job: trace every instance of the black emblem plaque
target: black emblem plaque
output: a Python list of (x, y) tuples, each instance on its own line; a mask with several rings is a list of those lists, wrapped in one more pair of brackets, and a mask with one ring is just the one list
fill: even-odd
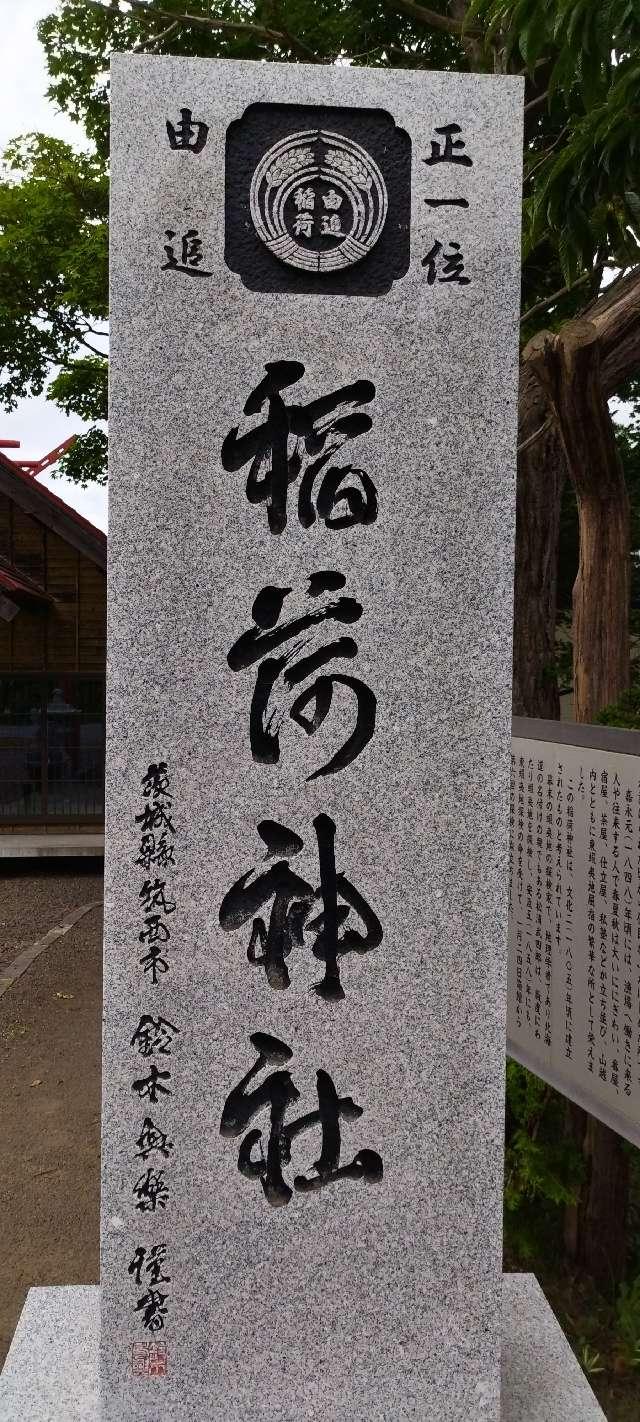
[(369, 296), (383, 294), (408, 270), (410, 249), (411, 182), (411, 141), (384, 110), (255, 103), (226, 132), (225, 261), (250, 290)]

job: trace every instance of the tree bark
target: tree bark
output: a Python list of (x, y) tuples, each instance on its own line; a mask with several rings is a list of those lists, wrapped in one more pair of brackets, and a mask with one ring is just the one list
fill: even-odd
[[(531, 341), (523, 356), (545, 391), (557, 423), (568, 471), (577, 494), (580, 534), (580, 564), (573, 595), (574, 679), (574, 714), (577, 721), (590, 721), (607, 704), (618, 699), (629, 683), (629, 604), (630, 518), (628, 497), (603, 387), (601, 351), (603, 317), (600, 334), (593, 321), (570, 322), (555, 338), (545, 331)], [(585, 1186), (578, 1204), (566, 1211), (565, 1244), (574, 1260), (584, 1266), (604, 1294), (614, 1294), (626, 1271), (629, 1161), (622, 1139), (599, 1120), (568, 1103), (567, 1131), (581, 1147), (587, 1168)]]
[(527, 445), (519, 455), (516, 506), (516, 554), (514, 600), (513, 714), (557, 719), (560, 712), (555, 660), (556, 593), (561, 495), (565, 476), (565, 456), (555, 419), (549, 423), (550, 404), (533, 371), (524, 362), (521, 366), (519, 401), (519, 445)]
[(529, 343), (524, 358), (544, 389), (556, 419), (568, 469), (577, 497), (580, 535), (580, 565), (573, 593), (574, 713), (576, 721), (591, 721), (604, 706), (618, 699), (629, 686), (629, 611), (630, 511), (623, 471), (616, 447), (612, 423), (602, 389), (600, 343), (595, 325), (585, 320), (568, 323), (556, 337), (544, 331)]
[(579, 503), (580, 555), (579, 570), (573, 592), (574, 660), (574, 715), (576, 721), (591, 722), (604, 707), (618, 700), (629, 684), (629, 505), (623, 480), (621, 489), (606, 491), (606, 477), (601, 488), (584, 495)]
[[(518, 468), (514, 630), (514, 714), (553, 718), (559, 717), (559, 700), (553, 667), (555, 660), (556, 592), (560, 503), (566, 470), (565, 453), (555, 419), (553, 425), (519, 455)], [(595, 329), (600, 347), (601, 396), (606, 399), (617, 392), (623, 380), (640, 369), (640, 266), (610, 285), (583, 312)], [(528, 346), (521, 362), (519, 408), (519, 442), (520, 446), (545, 425), (552, 408), (527, 359)]]
[(640, 267), (635, 267), (630, 273), (610, 284), (603, 293), (587, 306), (582, 314), (595, 328), (600, 343), (602, 392), (606, 399), (615, 394), (624, 380), (637, 373), (640, 366)]
[(623, 1139), (600, 1120), (585, 1113), (586, 1123), (583, 1150), (588, 1169), (588, 1183), (579, 1217), (578, 1240), (578, 1256), (604, 1295), (614, 1297), (625, 1276), (628, 1250), (629, 1158)]
[(567, 1254), (574, 1263), (583, 1267), (593, 1278), (602, 1293), (613, 1300), (626, 1272), (628, 1245), (627, 1219), (629, 1200), (629, 1158), (621, 1138), (604, 1123), (568, 1100), (565, 1121), (565, 1134), (582, 1152), (586, 1167), (585, 1185), (576, 1204), (566, 1207), (564, 1226), (564, 1243)]

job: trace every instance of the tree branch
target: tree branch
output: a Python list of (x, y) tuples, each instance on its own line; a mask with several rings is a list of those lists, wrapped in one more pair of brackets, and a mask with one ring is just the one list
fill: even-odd
[(561, 131), (553, 142), (540, 156), (537, 162), (524, 175), (524, 181), (530, 181), (531, 179), (565, 136), (569, 128), (568, 123)]
[[(77, 329), (65, 323), (60, 323), (66, 335), (78, 344), (83, 346), (87, 349), (94, 355), (104, 360), (108, 359), (106, 354), (93, 346)], [(49, 359), (53, 362), (53, 356)]]
[(313, 50), (304, 42), (291, 33), (288, 28), (284, 25), (277, 0), (273, 0), (272, 9), (273, 15), (281, 32), (284, 36), (293, 52), (297, 54), (300, 60), (305, 61), (324, 63), (329, 62), (318, 58)]
[[(60, 327), (69, 337), (85, 347), (94, 355), (104, 360), (108, 359), (107, 355), (102, 351), (94, 347), (86, 338), (85, 334), (71, 321), (66, 320), (59, 309), (56, 314)], [(46, 318), (53, 324), (55, 318), (50, 315)], [(91, 328), (85, 326), (85, 332)]]
[(100, 351), (94, 347), (87, 341), (83, 338), (80, 338), (81, 344), (87, 348), (94, 355), (103, 359), (107, 359), (105, 353)]
[(550, 427), (553, 422), (554, 416), (550, 415), (547, 419), (540, 427), (518, 445), (516, 453), (519, 455), (532, 446)]
[[(146, 0), (126, 0), (132, 12), (139, 14), (152, 21), (157, 18), (169, 20), (173, 23), (191, 26), (213, 32), (218, 32), (241, 37), (250, 37), (264, 42), (270, 45), (277, 45), (294, 50), (310, 61), (322, 63), (306, 45), (284, 32), (248, 22), (233, 22), (200, 15), (172, 12), (155, 6), (152, 10)], [(104, 13), (112, 12), (124, 18), (127, 13), (120, 10), (119, 0), (110, 0), (107, 4), (101, 0), (84, 0), (85, 4)]]
[(152, 43), (154, 47), (155, 47), (169, 36), (171, 33), (179, 28), (177, 20), (172, 23), (158, 35), (153, 36)]
[(593, 274), (589, 272), (580, 277), (577, 281), (558, 290), (532, 306), (521, 316), (520, 321), (521, 325), (534, 315), (546, 310), (556, 302), (573, 290), (578, 286), (591, 279)]
[(460, 38), (464, 34), (469, 38), (480, 38), (483, 33), (479, 30), (465, 27), (464, 21), (445, 16), (426, 8), (412, 0), (385, 0), (385, 6), (393, 11), (405, 13), (422, 25)]
[(484, 38), (479, 29), (475, 31), (467, 27), (467, 14), (469, 6), (469, 0), (447, 0), (447, 8), (452, 18), (462, 24), (461, 46), (467, 57), (471, 71), (482, 71), (484, 67)]
[(524, 113), (525, 117), (530, 115), (537, 109), (543, 106), (548, 97), (548, 90), (545, 91), (532, 100), (525, 104), (524, 109)]
[(622, 381), (640, 370), (640, 264), (615, 281), (585, 309), (582, 315), (594, 324), (599, 339), (601, 356), (601, 375), (604, 395), (607, 399), (616, 392)]

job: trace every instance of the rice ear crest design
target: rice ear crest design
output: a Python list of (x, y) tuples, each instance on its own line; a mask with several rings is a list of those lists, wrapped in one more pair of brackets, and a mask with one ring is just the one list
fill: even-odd
[(326, 155), (326, 165), (343, 173), (353, 181), (357, 187), (369, 192), (373, 181), (371, 173), (355, 158), (346, 152), (335, 149), (329, 149)]
[[(387, 187), (377, 163), (361, 145), (339, 133), (318, 128), (293, 133), (273, 144), (258, 162), (251, 181), (249, 198), (250, 214), (256, 234), (279, 262), (319, 275), (338, 271), (361, 261), (375, 246), (386, 222), (388, 207)], [(305, 217), (295, 216), (294, 203), (297, 184), (303, 184), (311, 199), (304, 203)]]
[(301, 148), (292, 153), (285, 154), (274, 162), (266, 172), (265, 179), (268, 187), (280, 187), (284, 181), (297, 172), (314, 165), (314, 156), (311, 149)]

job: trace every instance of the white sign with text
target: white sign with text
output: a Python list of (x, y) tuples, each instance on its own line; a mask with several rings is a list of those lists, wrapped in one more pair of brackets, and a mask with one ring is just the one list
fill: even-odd
[(593, 727), (555, 726), (555, 733), (600, 743), (583, 745), (516, 734), (517, 730), (535, 728), (538, 722), (515, 723), (512, 747), (511, 799), (508, 1053), (634, 1143), (640, 1145), (640, 759), (629, 751), (634, 734)]

